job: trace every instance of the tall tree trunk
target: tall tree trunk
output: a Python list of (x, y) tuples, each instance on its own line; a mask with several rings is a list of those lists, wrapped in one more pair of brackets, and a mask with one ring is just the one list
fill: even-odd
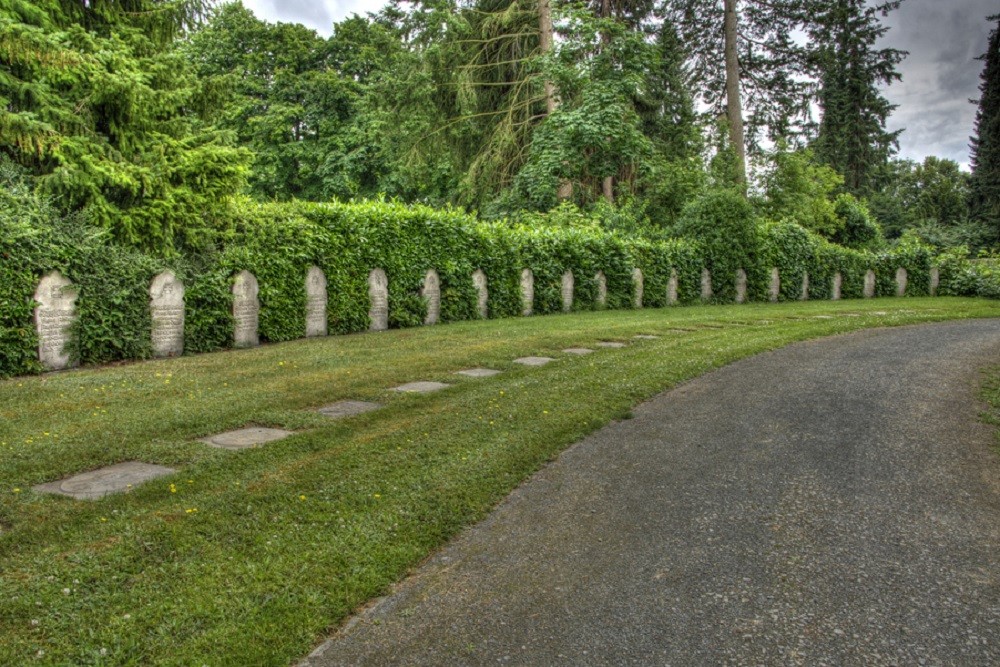
[(746, 153), (744, 129), (740, 91), (740, 80), (739, 63), (737, 50), (738, 38), (736, 6), (737, 0), (725, 0), (725, 18), (724, 22), (727, 113), (729, 124), (730, 141), (737, 157), (737, 178), (741, 186), (745, 189), (747, 177), (746, 172)]
[[(605, 176), (602, 182), (602, 192), (605, 199), (612, 204), (614, 203), (614, 176)], [(602, 0), (601, 11), (602, 18), (611, 18), (611, 0)], [(606, 33), (602, 35), (602, 41), (606, 46), (610, 41), (610, 36)]]
[[(539, 31), (540, 47), (543, 53), (551, 51), (553, 44), (553, 31), (550, 0), (538, 0), (539, 20)], [(547, 115), (553, 113), (557, 106), (554, 84), (546, 78), (543, 84)], [(560, 183), (556, 196), (561, 200), (571, 199), (573, 192), (572, 181), (565, 180)]]

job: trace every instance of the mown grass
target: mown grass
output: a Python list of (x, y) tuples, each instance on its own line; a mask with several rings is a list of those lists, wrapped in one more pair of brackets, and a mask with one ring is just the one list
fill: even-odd
[[(594, 313), (469, 323), (295, 342), (256, 349), (0, 381), (0, 664), (145, 665), (285, 665), (304, 655), (354, 608), (382, 592), (459, 529), (481, 518), (521, 481), (571, 443), (612, 420), (625, 417), (634, 405), (673, 385), (740, 358), (795, 341), (865, 328), (963, 318), (1000, 316), (1000, 302), (940, 298), (709, 307)], [(179, 473), (93, 503), (33, 493), (30, 486), (112, 463), (135, 459), (177, 467)], [(236, 453), (208, 447), (196, 439), (251, 423), (301, 431), (287, 440)], [(382, 401), (384, 409), (334, 423), (311, 409), (347, 398)], [(455, 386), (430, 395), (393, 394), (386, 389), (412, 380), (441, 380)], [(561, 348), (592, 345), (599, 340), (621, 340), (630, 345), (581, 357), (560, 354)], [(464, 379), (453, 371), (476, 366), (496, 367), (505, 373), (490, 379)], [(558, 361), (541, 368), (520, 368), (511, 361), (525, 355), (553, 355)], [(658, 340), (633, 340), (635, 334), (659, 334)]]

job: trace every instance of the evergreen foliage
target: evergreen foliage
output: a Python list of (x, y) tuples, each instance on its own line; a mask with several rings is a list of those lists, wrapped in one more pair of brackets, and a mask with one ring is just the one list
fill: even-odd
[(987, 18), (998, 25), (992, 30), (987, 51), (981, 58), (984, 62), (980, 88), (981, 94), (975, 124), (975, 133), (972, 139), (972, 177), (970, 183), (970, 206), (972, 218), (989, 227), (993, 241), (1000, 242), (1000, 14)]

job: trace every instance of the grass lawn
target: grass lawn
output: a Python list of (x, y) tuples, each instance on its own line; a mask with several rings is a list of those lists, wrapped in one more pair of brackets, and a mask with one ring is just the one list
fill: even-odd
[[(457, 531), (480, 518), (528, 475), (587, 433), (628, 414), (634, 405), (680, 382), (737, 359), (795, 341), (871, 327), (975, 317), (1000, 317), (1000, 303), (981, 300), (911, 298), (604, 312), (466, 323), (287, 343), (254, 349), (0, 381), (0, 664), (145, 665), (286, 665), (305, 655), (354, 608), (382, 592)], [(31, 486), (128, 459), (179, 467), (180, 473), (92, 503), (34, 493)], [(196, 439), (251, 424), (299, 431), (290, 438), (259, 448), (236, 452), (208, 447)], [(334, 422), (311, 410), (341, 399), (375, 400), (386, 405), (381, 410)], [(432, 395), (396, 394), (386, 389), (413, 380), (439, 380), (455, 386)], [(601, 339), (628, 342), (624, 349), (600, 349), (586, 357), (562, 354), (563, 347), (592, 346)], [(489, 379), (467, 379), (453, 372), (480, 365), (505, 371)], [(511, 360), (530, 354), (557, 357), (549, 366), (526, 369)], [(633, 340), (635, 334), (658, 334), (655, 340)]]

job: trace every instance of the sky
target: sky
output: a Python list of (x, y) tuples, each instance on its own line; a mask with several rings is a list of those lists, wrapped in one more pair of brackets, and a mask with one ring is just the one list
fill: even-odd
[[(974, 59), (986, 50), (991, 25), (986, 22), (985, 17), (1000, 12), (1000, 0), (905, 0), (901, 8), (884, 20), (891, 29), (880, 45), (909, 51), (909, 55), (898, 68), (904, 79), (885, 89), (886, 98), (898, 106), (888, 124), (890, 130), (906, 128), (900, 137), (900, 156), (919, 161), (929, 155), (950, 158), (968, 169), (969, 157), (969, 138), (973, 131), (975, 106), (968, 101), (979, 97), (978, 87), (983, 63)], [(298, 22), (315, 29), (323, 35), (329, 35), (333, 23), (353, 14), (380, 10), (385, 0), (242, 0), (259, 18), (271, 21)]]

